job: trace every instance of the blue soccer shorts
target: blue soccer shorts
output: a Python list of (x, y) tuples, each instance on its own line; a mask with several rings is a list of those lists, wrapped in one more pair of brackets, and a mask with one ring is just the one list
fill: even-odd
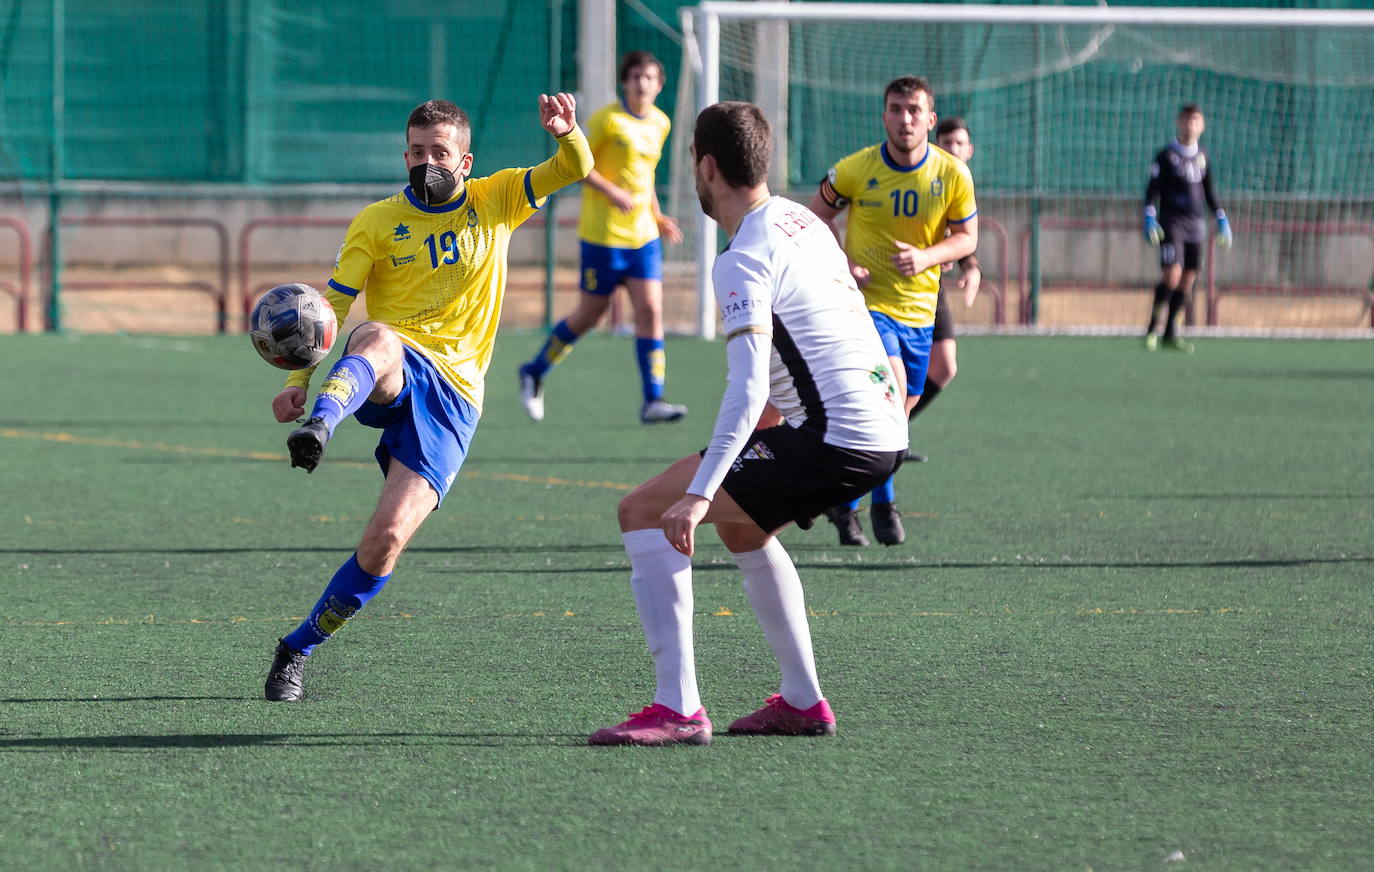
[(885, 314), (870, 310), (870, 315), (889, 357), (899, 358), (903, 362), (907, 380), (907, 392), (909, 396), (920, 395), (923, 391), (929, 363), (934, 327), (912, 327), (902, 324)]
[(581, 273), (580, 288), (584, 292), (600, 296), (610, 295), (626, 278), (662, 280), (662, 248), (660, 239), (654, 239), (640, 248), (630, 249), (596, 245), (585, 241), (581, 241)]
[(393, 459), (425, 478), (438, 494), (437, 510), (454, 481), (468, 452), (479, 417), (478, 411), (447, 382), (424, 355), (405, 345), (403, 365), (405, 384), (398, 397), (387, 406), (366, 401), (354, 415), (365, 426), (381, 429), (382, 433), (375, 454), (384, 475)]

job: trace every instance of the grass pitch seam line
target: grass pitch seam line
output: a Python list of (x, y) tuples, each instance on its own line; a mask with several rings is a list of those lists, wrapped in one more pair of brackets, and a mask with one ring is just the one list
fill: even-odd
[[(33, 432), (10, 428), (0, 428), (0, 438), (27, 439), (65, 444), (143, 450), (200, 456), (209, 456), (275, 462), (288, 460), (286, 454), (178, 445), (166, 443), (120, 440), (103, 437), (80, 436), (64, 432)], [(633, 490), (637, 485), (616, 482), (579, 480), (556, 477), (531, 476), (517, 473), (492, 473), (464, 470), (462, 474), (465, 478), (501, 481), (512, 481), (520, 483), (628, 491)], [(334, 460), (331, 465), (367, 468), (375, 466), (373, 462)]]

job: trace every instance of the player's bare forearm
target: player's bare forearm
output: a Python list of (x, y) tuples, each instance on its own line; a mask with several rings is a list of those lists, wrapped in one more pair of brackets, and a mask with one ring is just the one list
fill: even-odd
[(977, 246), (977, 237), (975, 229), (973, 232), (956, 232), (928, 248), (924, 250), (933, 262), (955, 262), (973, 254)]

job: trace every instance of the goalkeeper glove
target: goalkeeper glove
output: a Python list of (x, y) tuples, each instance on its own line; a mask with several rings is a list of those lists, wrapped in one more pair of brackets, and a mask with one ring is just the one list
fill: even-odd
[(1224, 210), (1219, 209), (1216, 214), (1217, 224), (1217, 233), (1216, 240), (1218, 245), (1222, 248), (1228, 250), (1231, 248), (1233, 241), (1233, 234), (1229, 220)]
[(1156, 209), (1152, 206), (1146, 206), (1144, 212), (1144, 222), (1143, 231), (1145, 238), (1151, 245), (1159, 246), (1164, 237), (1164, 231), (1157, 219), (1156, 214)]

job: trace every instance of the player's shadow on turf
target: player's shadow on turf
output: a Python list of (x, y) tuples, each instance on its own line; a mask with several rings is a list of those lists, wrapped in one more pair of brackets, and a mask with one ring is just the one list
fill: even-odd
[(1268, 381), (1281, 380), (1286, 378), (1297, 379), (1328, 380), (1351, 380), (1374, 379), (1374, 370), (1289, 370), (1219, 370), (1215, 375), (1221, 377), (1253, 379), (1260, 379)]
[(668, 465), (681, 458), (677, 456), (645, 457), (574, 457), (560, 456), (522, 457), (498, 457), (473, 455), (465, 460), (465, 465), (480, 464), (511, 464), (523, 466), (539, 464), (554, 464), (559, 466), (580, 464), (599, 465), (621, 465), (627, 464)]
[[(87, 555), (107, 554), (196, 555), (258, 554), (273, 553), (347, 553), (347, 548), (340, 546), (293, 546), (289, 547), (197, 548), (96, 548), (74, 549), (36, 548), (0, 548), (0, 554)], [(541, 545), (497, 546), (409, 546), (405, 553), (454, 554), (491, 554), (508, 556), (514, 553), (527, 554), (550, 553), (554, 554), (611, 552), (624, 555), (622, 543), (609, 541), (601, 544), (569, 543), (552, 543)]]
[[(314, 734), (310, 733), (258, 734), (201, 734), (131, 735), (20, 738), (0, 738), (0, 751), (40, 751), (80, 748), (95, 750), (205, 749), (262, 746), (267, 745), (284, 748), (331, 746), (355, 746), (371, 740), (392, 740), (384, 744), (400, 747), (415, 745), (444, 745), (508, 747), (511, 739), (527, 740), (523, 744), (540, 747), (572, 743), (549, 740), (576, 740), (574, 744), (586, 744), (586, 734), (524, 733), (450, 733)], [(376, 750), (375, 743), (368, 746)]]
[(1336, 493), (1311, 493), (1307, 494), (1277, 493), (1179, 493), (1157, 494), (1152, 493), (1132, 494), (1118, 494), (1090, 494), (1086, 497), (1096, 499), (1114, 499), (1160, 501), (1183, 500), (1365, 500), (1374, 499), (1374, 494)]
[(107, 696), (28, 698), (0, 698), (0, 704), (61, 703), (108, 703), (131, 702), (172, 701), (239, 701), (244, 698), (240, 696), (229, 697), (223, 696), (175, 696), (155, 695), (153, 696), (129, 696), (125, 697)]

